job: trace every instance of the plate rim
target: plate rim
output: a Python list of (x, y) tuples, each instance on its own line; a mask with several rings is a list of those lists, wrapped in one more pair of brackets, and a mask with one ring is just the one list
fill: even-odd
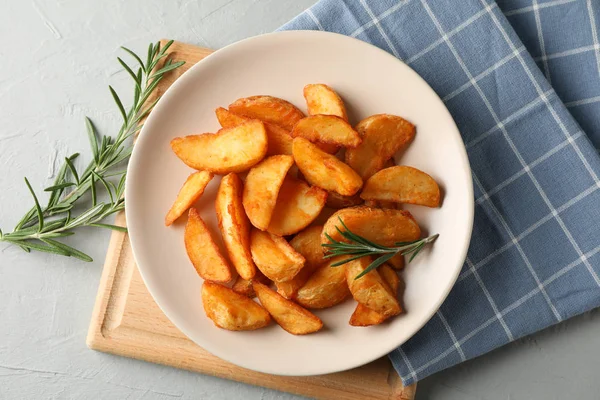
[[(390, 353), (409, 340), (415, 335), (427, 324), (440, 308), (454, 286), (466, 259), (468, 250), (472, 238), (475, 204), (473, 182), (469, 178), (466, 187), (468, 192), (464, 197), (469, 203), (467, 208), (467, 230), (460, 254), (460, 263), (455, 268), (454, 276), (448, 282), (444, 291), (437, 302), (412, 335), (405, 340), (395, 344), (389, 349), (371, 354), (362, 361), (349, 364), (342, 368), (322, 368), (317, 366), (309, 371), (297, 371), (293, 372), (262, 368), (258, 368), (243, 362), (221, 355), (217, 347), (213, 347), (210, 341), (199, 341), (192, 338), (182, 326), (175, 312), (170, 310), (169, 306), (162, 302), (156, 294), (157, 290), (152, 289), (153, 285), (148, 274), (138, 261), (138, 259), (133, 230), (129, 229), (129, 239), (133, 255), (144, 283), (156, 304), (174, 326), (179, 330), (190, 340), (212, 354), (230, 363), (252, 370), (268, 374), (283, 376), (312, 376), (345, 371), (365, 365)], [(447, 113), (453, 128), (453, 133), (462, 145), (459, 149), (464, 173), (470, 177), (472, 172), (463, 138), (450, 112), (440, 97), (422, 77), (408, 65), (388, 52), (372, 44), (339, 33), (323, 31), (299, 30), (279, 31), (252, 36), (230, 44), (213, 52), (185, 71), (165, 92), (158, 101), (153, 110), (158, 109), (165, 103), (169, 102), (177, 87), (185, 85), (187, 79), (205, 64), (225, 53), (232, 51), (251, 42), (264, 40), (276, 36), (288, 36), (292, 38), (299, 36), (315, 36), (316, 40), (325, 37), (348, 42), (359, 46), (368, 47), (381, 53), (382, 57), (388, 57), (403, 65), (414, 74), (414, 78), (421, 81), (431, 92), (435, 99)], [(127, 167), (127, 173), (128, 177), (142, 155), (137, 149), (141, 147), (135, 145)], [(154, 119), (157, 113), (151, 112), (146, 120), (137, 140), (144, 140), (144, 132), (151, 129)], [(131, 179), (126, 179), (125, 199), (131, 198), (133, 184)], [(125, 210), (126, 221), (131, 221), (129, 209), (126, 205)]]

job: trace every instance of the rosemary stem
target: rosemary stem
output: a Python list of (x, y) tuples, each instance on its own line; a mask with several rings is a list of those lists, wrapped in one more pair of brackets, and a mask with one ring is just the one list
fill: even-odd
[[(120, 58), (118, 60), (135, 82), (134, 99), (127, 112), (116, 91), (109, 86), (110, 92), (123, 118), (123, 122), (115, 138), (98, 134), (93, 123), (89, 118), (85, 118), (87, 134), (91, 145), (93, 159), (82, 172), (78, 172), (73, 162), (79, 153), (66, 158), (52, 185), (43, 191), (51, 193), (46, 206), (40, 205), (38, 198), (28, 181), (26, 183), (35, 203), (34, 207), (27, 211), (11, 233), (3, 233), (0, 229), (0, 241), (16, 245), (28, 253), (32, 250), (79, 258), (84, 261), (92, 261), (91, 257), (55, 239), (72, 235), (75, 228), (87, 226), (101, 227), (123, 231), (123, 227), (101, 223), (104, 218), (124, 209), (124, 193), (126, 171), (116, 172), (112, 170), (130, 157), (132, 147), (124, 143), (141, 128), (143, 120), (156, 104), (157, 100), (146, 103), (165, 73), (180, 67), (184, 62), (173, 62), (167, 59), (163, 66), (154, 73), (159, 61), (168, 56), (167, 51), (172, 42), (171, 40), (161, 48), (160, 43), (150, 43), (148, 51), (148, 58), (145, 65), (138, 56), (129, 49), (122, 48), (140, 64), (136, 72)], [(91, 191), (91, 207), (74, 217), (71, 216), (73, 207), (83, 205), (82, 196)], [(99, 181), (105, 189), (109, 198), (106, 203), (97, 203), (96, 185)], [(118, 183), (109, 180), (120, 176)]]

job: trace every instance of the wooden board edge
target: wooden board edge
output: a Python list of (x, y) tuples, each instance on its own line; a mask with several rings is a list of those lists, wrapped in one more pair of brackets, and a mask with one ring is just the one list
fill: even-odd
[[(121, 258), (124, 246), (129, 246), (127, 234), (119, 231), (113, 231), (109, 243), (107, 254), (103, 268), (101, 277), (89, 328), (86, 340), (87, 346), (92, 349), (96, 349), (104, 339), (102, 331), (109, 302), (113, 296), (114, 289), (115, 277)], [(121, 212), (116, 215), (114, 224), (120, 226), (126, 226), (124, 212)]]
[[(316, 399), (330, 399), (361, 400), (367, 398), (377, 400), (414, 400), (414, 392), (404, 390), (402, 386), (390, 386), (390, 392), (376, 394), (365, 390), (361, 393), (328, 383), (328, 375), (299, 377), (292, 377), (262, 374), (254, 371), (241, 369), (239, 367), (229, 368), (225, 362), (215, 357), (215, 361), (207, 360), (201, 364), (192, 360), (185, 361), (177, 357), (162, 356), (157, 358), (152, 352), (156, 343), (164, 340), (164, 336), (150, 332), (138, 332), (135, 328), (118, 328), (110, 338), (104, 337), (95, 343), (98, 351), (191, 371), (220, 378), (303, 396), (309, 396)], [(183, 348), (196, 345), (184, 339), (169, 338), (172, 346)], [(219, 367), (214, 369), (214, 363), (218, 363)], [(140, 334), (145, 337), (141, 341)], [(391, 366), (393, 374), (397, 375)], [(190, 351), (191, 355), (193, 359), (193, 352)]]

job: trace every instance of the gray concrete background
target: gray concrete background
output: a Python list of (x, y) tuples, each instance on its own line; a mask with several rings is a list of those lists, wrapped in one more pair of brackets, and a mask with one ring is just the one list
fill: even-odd
[[(0, 0), (0, 226), (8, 231), (32, 203), (22, 179), (26, 174), (38, 192), (49, 183), (59, 163), (69, 153), (80, 151), (84, 161), (90, 158), (83, 122), (84, 115), (94, 118), (101, 130), (114, 134), (120, 117), (106, 88), (109, 83), (128, 94), (131, 86), (116, 61), (120, 44), (144, 53), (147, 42), (167, 37), (216, 49), (245, 37), (272, 31), (312, 4), (315, 0), (132, 0), (128, 1), (58, 0)], [(88, 252), (96, 260), (90, 264), (41, 253), (26, 255), (19, 249), (0, 244), (0, 399), (294, 399), (298, 397), (210, 377), (90, 351), (84, 344), (109, 236), (107, 231), (87, 230), (77, 234), (72, 243)], [(600, 312), (592, 312), (436, 375), (419, 383), (417, 399), (485, 400), (518, 399), (600, 399)]]

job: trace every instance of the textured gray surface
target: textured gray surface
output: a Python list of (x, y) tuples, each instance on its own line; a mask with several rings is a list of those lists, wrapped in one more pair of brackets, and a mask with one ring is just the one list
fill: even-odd
[[(49, 183), (62, 157), (81, 150), (85, 161), (90, 155), (83, 127), (84, 114), (94, 118), (102, 132), (114, 132), (120, 117), (106, 88), (108, 82), (128, 94), (129, 84), (115, 61), (120, 44), (142, 51), (149, 41), (167, 37), (212, 48), (218, 48), (245, 37), (273, 30), (312, 4), (315, 0), (208, 0), (188, 1), (156, 0), (106, 1), (80, 0), (0, 0), (0, 130), (0, 226), (8, 230), (31, 204), (22, 177), (27, 175), (37, 191)], [(109, 232), (89, 230), (78, 234), (71, 243), (86, 250), (96, 260), (90, 264), (43, 254), (26, 255), (17, 249), (0, 244), (0, 399), (293, 399), (298, 397), (201, 375), (90, 351), (84, 343), (109, 236)], [(599, 399), (600, 312), (593, 312), (427, 379), (419, 384), (418, 399)]]

